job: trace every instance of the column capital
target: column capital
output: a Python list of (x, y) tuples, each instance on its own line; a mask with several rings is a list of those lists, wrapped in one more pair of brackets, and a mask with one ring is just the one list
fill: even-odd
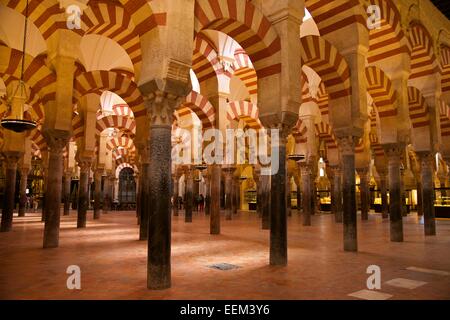
[(65, 130), (50, 129), (46, 129), (43, 131), (43, 135), (50, 150), (50, 152), (55, 154), (62, 155), (64, 149), (67, 145), (70, 139), (70, 132)]
[(428, 166), (432, 167), (434, 163), (435, 159), (434, 157), (434, 153), (430, 151), (420, 151), (415, 153), (418, 157), (420, 162), (421, 167), (426, 166)]
[(359, 141), (360, 137), (355, 136), (351, 135), (344, 135), (342, 136), (337, 136), (336, 138), (338, 146), (339, 152), (343, 155), (354, 155), (355, 153), (355, 147)]
[(9, 169), (17, 169), (17, 165), (20, 159), (23, 155), (23, 153), (22, 152), (10, 151), (5, 151), (7, 152), (3, 152), (4, 160), (6, 164), (6, 168)]
[(151, 126), (171, 126), (173, 118), (173, 113), (179, 104), (181, 104), (184, 97), (178, 96), (174, 94), (158, 90), (148, 94), (144, 96), (144, 102), (147, 109), (147, 113)]
[(404, 144), (399, 143), (395, 143), (393, 144), (387, 144), (383, 145), (383, 148), (385, 152), (387, 158), (391, 160), (399, 158), (398, 159), (400, 162), (400, 159), (405, 150), (405, 148)]
[(78, 165), (80, 168), (80, 172), (89, 172), (90, 169), (92, 164), (92, 159), (81, 159), (79, 160), (78, 161)]

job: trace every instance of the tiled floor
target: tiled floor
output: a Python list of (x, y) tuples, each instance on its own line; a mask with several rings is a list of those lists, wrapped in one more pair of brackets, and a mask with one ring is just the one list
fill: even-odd
[[(285, 267), (272, 267), (268, 265), (269, 232), (260, 229), (260, 221), (254, 214), (240, 213), (231, 221), (222, 220), (222, 235), (213, 237), (209, 233), (209, 220), (201, 215), (195, 215), (193, 224), (185, 224), (183, 216), (172, 218), (172, 288), (164, 291), (150, 291), (146, 289), (146, 242), (138, 241), (138, 226), (133, 212), (112, 213), (105, 215), (98, 221), (92, 221), (92, 212), (89, 213), (88, 227), (83, 230), (76, 229), (76, 212), (72, 212), (70, 217), (63, 217), (61, 222), (60, 247), (56, 249), (41, 249), (43, 226), (38, 215), (29, 213), (25, 218), (14, 217), (13, 232), (0, 233), (0, 299), (287, 299), (357, 299), (349, 295), (366, 289), (367, 274), (366, 270), (369, 265), (380, 265), (382, 289), (377, 294), (363, 292), (363, 299), (384, 297), (392, 299), (450, 299), (450, 221), (437, 221), (438, 236), (424, 238), (423, 227), (414, 214), (404, 219), (405, 243), (393, 243), (389, 242), (389, 223), (377, 214), (371, 214), (370, 220), (358, 224), (359, 253), (347, 253), (342, 250), (342, 225), (335, 224), (332, 215), (314, 215), (312, 227), (303, 227), (296, 213), (289, 220), (288, 230), (289, 252), (289, 265)], [(78, 265), (81, 269), (81, 290), (68, 290), (66, 286), (67, 275), (66, 270), (69, 265)], [(389, 285), (385, 282), (398, 278), (424, 282), (420, 287), (413, 289)], [(240, 267), (225, 271), (213, 269), (209, 265), (227, 263)]]

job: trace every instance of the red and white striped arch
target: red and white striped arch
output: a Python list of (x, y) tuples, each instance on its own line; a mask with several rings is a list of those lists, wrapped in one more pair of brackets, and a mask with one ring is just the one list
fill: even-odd
[(427, 76), (439, 71), (439, 67), (437, 63), (436, 58), (433, 47), (433, 41), (431, 36), (427, 29), (421, 24), (417, 22), (412, 22), (410, 26), (408, 37), (409, 45), (411, 49), (411, 72), (410, 79), (418, 78), (423, 76)]
[(209, 29), (223, 32), (238, 42), (251, 58), (257, 72), (258, 78), (262, 78), (281, 73), (280, 53), (281, 47), (280, 39), (273, 28), (271, 23), (251, 2), (244, 0), (230, 0), (226, 1), (206, 0), (196, 0), (195, 5), (195, 19), (194, 26), (196, 35), (204, 29)]
[(412, 125), (412, 129), (419, 128), (429, 126), (430, 122), (427, 105), (426, 104), (425, 99), (417, 88), (413, 87), (408, 87), (409, 109), (409, 115)]
[(119, 44), (127, 53), (134, 67), (134, 72), (138, 77), (142, 62), (142, 57), (140, 40), (138, 34), (134, 31), (135, 27), (130, 15), (119, 2), (107, 1), (90, 1), (89, 5), (81, 17), (82, 23), (82, 29), (86, 35), (91, 34), (101, 35), (109, 38)]
[(446, 45), (442, 45), (440, 51), (441, 49), (441, 59), (440, 59), (442, 74), (441, 82), (441, 86), (442, 92), (450, 92), (450, 47)]
[(243, 82), (248, 91), (250, 96), (252, 97), (252, 102), (257, 93), (257, 75), (249, 56), (247, 54), (244, 49), (237, 49), (234, 54), (235, 60), (233, 67), (234, 71), (234, 75)]
[(136, 133), (136, 123), (134, 119), (123, 116), (110, 115), (97, 120), (96, 127), (96, 136), (98, 136), (105, 130), (109, 128), (116, 128), (122, 131), (131, 133), (134, 136)]
[(49, 150), (45, 139), (42, 133), (40, 125), (39, 127), (37, 127), (31, 131), (28, 132), (27, 135), (30, 139), (41, 152)]
[[(25, 58), (24, 79), (25, 83), (39, 95), (41, 103), (45, 105), (48, 101), (55, 99), (56, 81), (56, 76), (45, 64), (41, 58), (34, 58), (30, 55), (26, 55)], [(0, 76), (11, 76), (17, 79), (20, 79), (21, 67), (23, 55), (21, 51), (0, 45), (0, 59), (3, 63), (0, 64)]]
[(387, 117), (397, 116), (396, 97), (396, 93), (392, 86), (391, 81), (383, 71), (376, 67), (372, 66), (366, 68), (365, 75), (366, 73), (367, 90), (370, 95), (373, 99), (373, 103), (375, 104), (380, 119)]
[(299, 118), (295, 126), (292, 131), (292, 134), (295, 140), (296, 144), (303, 144), (307, 143), (307, 132), (308, 130), (304, 122), (300, 119)]
[(214, 108), (207, 98), (198, 93), (192, 90), (191, 92), (186, 98), (185, 102), (178, 108), (177, 113), (179, 117), (190, 116), (191, 110), (197, 115), (200, 120), (202, 124), (202, 128), (206, 129), (214, 127), (215, 123), (215, 110)]
[(104, 91), (110, 91), (118, 95), (126, 102), (133, 112), (136, 118), (146, 115), (146, 111), (141, 94), (135, 82), (129, 78), (115, 72), (107, 71), (92, 71), (90, 72), (86, 72), (76, 77), (74, 81), (74, 98), (79, 100), (83, 96), (90, 93), (96, 93), (100, 95)]
[(335, 0), (331, 1), (323, 0), (306, 0), (305, 3), (306, 7), (314, 19), (322, 37), (332, 32), (338, 31), (352, 24), (360, 24), (367, 28), (366, 24), (367, 16), (364, 8), (358, 0)]
[(112, 150), (116, 149), (120, 147), (127, 149), (131, 151), (135, 151), (136, 149), (133, 141), (134, 140), (129, 137), (125, 136), (120, 136), (122, 137), (115, 137), (111, 139), (108, 140), (107, 144), (107, 148), (108, 150)]
[(72, 120), (72, 129), (73, 131), (72, 135), (74, 140), (76, 140), (82, 138), (84, 134), (84, 126), (83, 121), (81, 117), (78, 113), (73, 113)]
[(124, 162), (122, 163), (117, 164), (115, 174), (115, 175), (118, 180), (120, 172), (125, 168), (131, 168), (136, 173), (140, 172), (135, 164), (131, 164), (126, 162)]
[(401, 17), (398, 9), (392, 0), (364, 0), (364, 4), (366, 8), (371, 5), (376, 5), (380, 10), (380, 20), (381, 25), (380, 28), (374, 28), (369, 30), (369, 45), (368, 60), (369, 64), (375, 63), (375, 62), (404, 53), (409, 54), (409, 50), (407, 40), (401, 26)]
[(450, 139), (450, 107), (442, 100), (441, 99), (440, 108), (440, 118), (441, 136), (444, 137), (449, 137)]
[(220, 63), (217, 53), (217, 50), (214, 45), (203, 33), (198, 33), (195, 39), (193, 56), (192, 63), (192, 70), (196, 75), (199, 83), (203, 83), (205, 81), (218, 75), (223, 74), (229, 77), (231, 76), (230, 71), (225, 71)]
[(314, 36), (310, 36), (301, 37), (301, 41), (303, 49), (301, 55), (302, 63), (312, 68), (322, 79), (325, 85), (331, 99), (335, 99), (350, 96), (351, 92), (350, 72), (347, 64), (343, 57), (338, 52), (335, 47), (321, 37)]
[(254, 104), (250, 102), (246, 101), (237, 101), (228, 103), (227, 114), (227, 118), (229, 121), (238, 120), (236, 121), (242, 120), (246, 123), (249, 128), (257, 130), (261, 129), (263, 127), (259, 119), (259, 112), (258, 107)]
[(315, 124), (316, 131), (316, 135), (326, 144), (327, 148), (332, 149), (336, 149), (337, 145), (335, 137), (333, 133), (332, 128), (328, 123), (322, 121), (319, 123)]

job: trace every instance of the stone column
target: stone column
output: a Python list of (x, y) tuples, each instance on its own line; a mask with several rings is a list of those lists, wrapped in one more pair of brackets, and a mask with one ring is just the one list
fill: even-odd
[(88, 190), (89, 176), (91, 165), (91, 161), (87, 159), (79, 160), (80, 174), (79, 186), (78, 195), (78, 203), (77, 228), (86, 228), (86, 221), (88, 206)]
[(193, 167), (189, 166), (187, 166), (185, 170), (185, 222), (187, 223), (191, 223), (192, 221), (193, 206), (194, 198), (193, 190), (194, 186), (194, 174), (193, 176), (194, 171)]
[(149, 197), (148, 244), (147, 285), (148, 288), (157, 290), (169, 288), (171, 284), (171, 177), (172, 164), (171, 153), (172, 148), (171, 139), (173, 112), (180, 102), (180, 98), (175, 95), (157, 90), (146, 95), (144, 99), (148, 113), (150, 125), (149, 135), (150, 139), (149, 144), (149, 170), (147, 178), (149, 182)]
[(207, 171), (203, 171), (202, 173), (205, 183), (205, 187), (206, 191), (205, 196), (205, 215), (208, 216), (210, 215), (211, 211), (211, 180), (210, 175)]
[(271, 205), (271, 176), (266, 174), (261, 174), (260, 178), (261, 180), (261, 203), (262, 225), (262, 229), (265, 230), (269, 230), (270, 228), (270, 219), (271, 213), (270, 215)]
[(261, 198), (261, 184), (260, 169), (256, 167), (254, 167), (253, 172), (253, 178), (256, 184), (256, 211), (259, 218), (262, 218), (261, 203), (262, 199)]
[(389, 145), (385, 145), (384, 147), (388, 162), (389, 185), (390, 203), (389, 207), (390, 217), (390, 239), (394, 242), (403, 242), (403, 228), (402, 213), (401, 190), (401, 175), (400, 171), (401, 161), (401, 156), (404, 150), (403, 146), (396, 144)]
[(300, 166), (301, 170), (302, 190), (302, 206), (303, 204), (302, 220), (303, 226), (311, 226), (311, 220), (312, 204), (313, 202), (311, 198), (312, 197), (311, 188), (312, 184), (311, 183), (311, 168), (310, 164), (306, 162), (301, 162)]
[(96, 169), (94, 175), (94, 182), (95, 186), (94, 195), (94, 213), (93, 218), (96, 219), (100, 219), (101, 213), (101, 209), (102, 189), (102, 179), (103, 169)]
[(288, 216), (292, 216), (291, 203), (291, 187), (290, 178), (288, 175), (286, 178), (286, 208), (287, 214)]
[(4, 154), (6, 166), (5, 183), (5, 189), (3, 206), (2, 213), (0, 232), (7, 232), (11, 231), (12, 227), (14, 207), (14, 202), (16, 183), (17, 165), (22, 153), (16, 152), (5, 152)]
[(49, 148), (49, 167), (47, 179), (46, 202), (46, 214), (44, 231), (43, 246), (45, 248), (54, 248), (59, 246), (60, 213), (62, 186), (63, 164), (63, 152), (64, 148), (67, 144), (69, 137), (69, 132), (63, 131), (52, 130), (52, 132), (44, 132)]
[(342, 200), (342, 189), (341, 174), (341, 170), (339, 166), (330, 166), (331, 178), (332, 181), (331, 186), (331, 206), (333, 213), (335, 217), (335, 223), (343, 223)]
[(71, 186), (71, 178), (72, 172), (68, 171), (64, 173), (63, 180), (64, 187), (63, 190), (63, 194), (64, 206), (63, 215), (67, 216), (70, 212), (70, 206)]
[(232, 220), (232, 198), (233, 194), (232, 192), (233, 186), (232, 188), (233, 180), (233, 176), (234, 168), (227, 167), (223, 169), (225, 177), (225, 219), (228, 220)]
[[(273, 139), (271, 140), (272, 148), (272, 156), (276, 155), (279, 160), (279, 167), (277, 172), (272, 172), (271, 181), (271, 198), (270, 203), (271, 207), (270, 214), (270, 265), (287, 265), (287, 224), (286, 201), (286, 180), (287, 176), (286, 159), (286, 153), (287, 131), (283, 124), (278, 127), (280, 133), (279, 142)], [(273, 159), (273, 157), (271, 161), (277, 161)]]
[(389, 214), (388, 211), (388, 207), (387, 186), (387, 177), (385, 172), (379, 172), (380, 180), (381, 203), (382, 209), (382, 218), (384, 219), (388, 218)]
[(220, 198), (221, 176), (221, 169), (220, 165), (215, 164), (210, 167), (211, 173), (211, 195), (210, 228), (210, 234), (215, 235), (220, 234)]
[(407, 216), (406, 197), (406, 192), (404, 186), (404, 170), (405, 169), (401, 168), (400, 173), (400, 178), (401, 184), (400, 182), (401, 206), (401, 211), (402, 217), (406, 217)]
[(355, 193), (355, 153), (354, 151), (356, 142), (359, 138), (349, 135), (351, 136), (344, 136), (338, 137), (338, 147), (341, 155), (343, 179), (342, 183), (343, 193), (343, 226), (344, 248), (345, 251), (351, 251), (355, 252), (358, 250), (357, 241), (357, 213)]
[(149, 220), (149, 212), (151, 211), (150, 206), (150, 197), (149, 182), (148, 177), (150, 176), (149, 167), (149, 157), (148, 153), (145, 153), (141, 165), (141, 176), (140, 183), (141, 187), (140, 194), (141, 192), (140, 209), (140, 213), (139, 236), (139, 240), (143, 241), (144, 240), (148, 240)]
[(25, 215), (27, 199), (26, 191), (27, 187), (28, 173), (29, 175), (30, 168), (24, 166), (21, 170), (20, 191), (19, 207), (18, 214), (19, 217), (24, 217)]
[(435, 215), (434, 202), (434, 195), (433, 172), (433, 165), (434, 157), (432, 152), (417, 152), (420, 160), (421, 177), (422, 185), (422, 198), (424, 221), (424, 231), (426, 236), (432, 236), (436, 235)]
[(239, 177), (233, 177), (233, 185), (232, 189), (233, 199), (232, 197), (233, 206), (232, 204), (234, 214), (237, 214), (239, 209), (240, 209), (239, 197), (240, 189), (240, 181)]
[[(173, 212), (174, 216), (179, 216), (178, 198), (179, 192), (179, 176), (177, 172), (176, 172), (175, 173), (173, 176)], [(175, 168), (175, 172), (176, 170)]]
[(368, 220), (369, 208), (369, 179), (368, 175), (369, 171), (368, 168), (359, 168), (358, 167), (357, 172), (360, 178), (360, 187), (361, 209), (361, 219), (364, 221)]

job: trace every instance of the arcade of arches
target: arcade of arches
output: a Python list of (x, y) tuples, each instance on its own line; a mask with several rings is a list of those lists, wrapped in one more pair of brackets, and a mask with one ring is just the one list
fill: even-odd
[[(137, 285), (151, 290), (186, 286), (186, 293), (192, 290), (179, 274), (190, 269), (177, 270), (176, 259), (182, 250), (190, 250), (190, 255), (202, 256), (202, 248), (192, 254), (201, 235), (205, 248), (241, 238), (255, 244), (264, 260), (263, 268), (302, 266), (320, 262), (300, 258), (296, 249), (312, 250), (313, 242), (325, 241), (326, 257), (339, 256), (340, 261), (350, 261), (374, 249), (381, 256), (390, 250), (405, 258), (416, 249), (423, 251), (415, 264), (440, 256), (438, 265), (422, 265), (430, 269), (449, 269), (450, 228), (445, 218), (450, 218), (450, 21), (428, 0), (226, 0), (28, 0), (0, 0), (0, 118), (22, 118), (37, 122), (35, 129), (20, 133), (0, 128), (0, 194), (2, 201), (0, 244), (0, 297), (11, 297), (16, 264), (27, 264), (39, 272), (59, 268), (69, 251), (79, 251), (94, 264), (103, 258), (91, 255), (88, 249), (110, 251), (121, 257), (121, 242), (107, 242), (108, 235), (137, 240), (140, 250), (123, 253), (123, 263), (129, 256), (136, 269), (124, 268), (123, 273), (139, 274)], [(190, 145), (190, 136), (201, 137), (209, 128), (224, 134), (229, 129), (262, 132), (278, 129), (280, 140), (267, 139), (279, 159), (278, 170), (267, 176), (260, 165), (244, 161), (234, 165), (206, 164), (193, 160), (181, 164), (173, 159), (175, 147)], [(82, 10), (78, 27), (67, 28), (71, 15), (65, 10), (73, 4)], [(213, 249), (204, 250), (203, 266), (215, 262)], [(24, 20), (28, 20), (26, 49), (23, 53)], [(240, 246), (218, 247), (232, 254)], [(438, 293), (449, 299), (448, 286)], [(26, 93), (17, 93), (22, 80)], [(272, 274), (264, 273), (271, 281), (278, 281)], [(114, 273), (103, 280), (113, 281)], [(374, 13), (367, 9), (371, 6), (378, 8)], [(241, 277), (237, 268), (235, 281)]]

